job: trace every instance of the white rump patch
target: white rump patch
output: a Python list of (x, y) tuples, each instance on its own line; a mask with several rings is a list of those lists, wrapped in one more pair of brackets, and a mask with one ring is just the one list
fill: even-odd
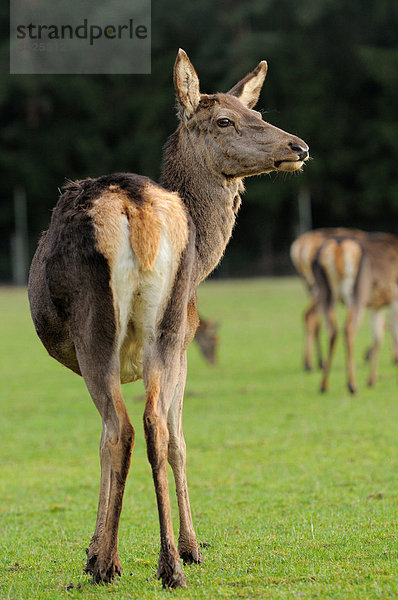
[(169, 299), (178, 266), (173, 246), (165, 231), (161, 234), (158, 253), (152, 270), (143, 270), (138, 259), (130, 245), (129, 228), (127, 217), (123, 216), (122, 233), (117, 256), (112, 269), (111, 284), (113, 294), (118, 333), (117, 341), (120, 360), (120, 370), (122, 384), (142, 378), (143, 360), (144, 349), (153, 342), (157, 325), (162, 318)]

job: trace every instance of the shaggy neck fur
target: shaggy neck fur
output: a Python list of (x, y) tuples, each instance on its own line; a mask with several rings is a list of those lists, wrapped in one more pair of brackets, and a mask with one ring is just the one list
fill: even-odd
[[(233, 230), (237, 212), (241, 202), (239, 194), (245, 189), (241, 178), (228, 178), (215, 172), (210, 166), (211, 160), (201, 153), (195, 152), (194, 144), (191, 140), (191, 136), (186, 135), (181, 124), (176, 131), (165, 144), (163, 157), (161, 183), (168, 190), (178, 192), (183, 200), (196, 228), (196, 244), (198, 267), (198, 283), (206, 277), (215, 269), (222, 257)], [(198, 137), (198, 146), (202, 141)]]

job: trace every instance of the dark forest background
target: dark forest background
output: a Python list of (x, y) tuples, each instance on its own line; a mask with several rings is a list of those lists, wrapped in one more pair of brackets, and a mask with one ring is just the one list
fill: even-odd
[[(299, 194), (306, 208), (310, 197), (313, 227), (343, 225), (398, 233), (398, 2), (394, 0), (259, 0), (195, 1), (154, 0), (152, 4), (152, 75), (55, 76), (9, 75), (8, 36), (2, 37), (0, 97), (1, 125), (0, 142), (0, 281), (12, 279), (11, 246), (15, 228), (14, 195), (17, 188), (25, 189), (28, 202), (29, 255), (33, 254), (40, 232), (46, 228), (64, 178), (73, 179), (119, 171), (133, 171), (158, 179), (162, 145), (176, 126), (172, 69), (178, 47), (184, 47), (197, 70), (203, 92), (225, 91), (265, 58), (270, 67), (258, 106), (268, 121), (304, 139), (310, 146), (313, 159), (301, 175), (270, 175), (247, 180), (247, 190), (232, 241), (215, 276), (238, 276), (288, 273), (290, 268), (288, 247), (301, 228), (311, 226), (309, 216), (299, 219)], [(6, 33), (9, 19), (7, 6), (3, 2), (0, 17)]]

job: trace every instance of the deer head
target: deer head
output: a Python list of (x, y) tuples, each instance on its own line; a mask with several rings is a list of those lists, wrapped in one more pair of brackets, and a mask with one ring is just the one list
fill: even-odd
[(261, 61), (255, 69), (240, 81), (228, 93), (204, 94), (200, 93), (198, 77), (186, 53), (180, 48), (174, 67), (174, 81), (179, 109), (179, 117), (186, 130), (188, 137), (187, 143), (190, 153), (197, 158), (198, 164), (204, 160), (209, 167), (219, 175), (229, 178), (237, 178), (275, 171), (295, 171), (300, 169), (309, 156), (309, 148), (304, 141), (264, 121), (261, 114), (253, 109), (258, 99), (267, 71), (267, 61)]

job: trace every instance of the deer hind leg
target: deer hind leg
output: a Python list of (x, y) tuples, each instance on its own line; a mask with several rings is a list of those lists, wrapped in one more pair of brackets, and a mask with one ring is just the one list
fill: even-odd
[(345, 327), (346, 350), (347, 352), (347, 372), (348, 376), (347, 385), (349, 390), (352, 394), (356, 393), (355, 373), (354, 352), (354, 340), (355, 336), (354, 319), (354, 313), (353, 308), (349, 308), (348, 311)]
[(371, 320), (373, 337), (372, 350), (370, 357), (370, 373), (368, 383), (369, 386), (374, 386), (377, 380), (377, 370), (380, 347), (383, 340), (385, 327), (385, 314), (383, 310), (376, 310), (372, 312), (372, 318)]
[(131, 454), (134, 443), (134, 430), (130, 422), (121, 392), (118, 359), (114, 355), (107, 360), (97, 352), (89, 352), (86, 345), (84, 350), (77, 345), (77, 353), (82, 374), (90, 394), (102, 418), (102, 431), (100, 447), (101, 478), (96, 527), (87, 552), (86, 572), (91, 574), (94, 582), (109, 582), (122, 571), (117, 549), (118, 528), (125, 484), (130, 464)]
[(169, 410), (168, 417), (169, 442), (168, 447), (168, 459), (173, 471), (175, 482), (179, 512), (180, 526), (178, 546), (179, 555), (183, 559), (184, 563), (202, 563), (202, 556), (199, 547), (194, 529), (189, 499), (189, 495), (186, 474), (186, 448), (182, 424), (182, 417), (183, 399), (187, 368), (186, 353), (184, 353), (181, 359), (181, 366), (179, 378), (172, 403)]
[(355, 370), (354, 347), (356, 333), (361, 321), (364, 311), (365, 306), (359, 305), (348, 307), (347, 316), (345, 327), (345, 333), (347, 357), (347, 372), (348, 376), (347, 385), (351, 394), (355, 394), (357, 390), (355, 375)]
[(337, 329), (336, 316), (334, 306), (330, 306), (325, 310), (325, 314), (326, 324), (328, 329), (329, 335), (329, 345), (328, 354), (326, 359), (323, 365), (323, 375), (320, 390), (321, 392), (325, 392), (329, 386), (329, 376), (332, 359), (334, 353), (337, 336)]
[(323, 364), (320, 340), (320, 333), (319, 310), (318, 304), (316, 300), (312, 300), (310, 306), (306, 311), (304, 316), (305, 326), (305, 353), (304, 366), (305, 370), (310, 371), (312, 370), (312, 359), (314, 347), (314, 341), (316, 347), (318, 364), (321, 369)]
[(319, 317), (319, 313), (318, 311), (317, 318), (317, 319), (315, 331), (315, 341), (317, 357), (318, 368), (321, 370), (323, 368), (323, 364), (322, 349), (320, 332), (321, 330), (321, 325)]

